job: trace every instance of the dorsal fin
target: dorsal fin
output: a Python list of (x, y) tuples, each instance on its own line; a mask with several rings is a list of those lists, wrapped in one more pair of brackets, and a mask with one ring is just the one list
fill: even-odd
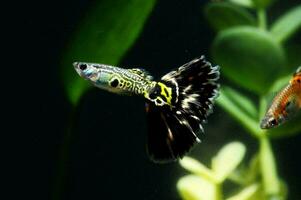
[(140, 68), (133, 68), (128, 70), (131, 71), (133, 73), (135, 73), (150, 80), (153, 80), (153, 78), (150, 74), (149, 72), (144, 69)]

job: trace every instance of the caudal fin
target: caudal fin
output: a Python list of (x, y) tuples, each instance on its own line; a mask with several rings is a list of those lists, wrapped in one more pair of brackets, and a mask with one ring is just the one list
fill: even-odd
[(197, 136), (198, 132), (203, 131), (202, 122), (206, 121), (207, 116), (212, 112), (212, 108), (214, 101), (218, 94), (219, 85), (217, 82), (219, 78), (219, 67), (217, 66), (213, 67), (203, 56), (187, 63), (175, 70), (165, 75), (161, 78), (160, 82), (171, 88), (171, 105), (158, 106), (151, 102), (147, 102), (148, 130), (148, 152), (152, 160), (156, 162), (167, 162), (175, 160), (182, 157), (190, 150), (194, 143), (200, 141)]

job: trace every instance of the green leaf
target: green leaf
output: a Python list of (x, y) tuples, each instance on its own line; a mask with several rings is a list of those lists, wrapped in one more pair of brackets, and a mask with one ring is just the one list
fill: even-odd
[(248, 132), (257, 137), (258, 132), (260, 132), (260, 131), (257, 120), (255, 120), (246, 113), (241, 107), (241, 106), (236, 105), (227, 92), (225, 92), (223, 86), (220, 91), (220, 94), (218, 99), (217, 100), (218, 105), (220, 106), (227, 112), (243, 126), (248, 130)]
[(290, 73), (296, 71), (297, 66), (301, 66), (301, 58), (300, 54), (301, 50), (301, 44), (293, 40), (290, 40), (290, 42), (285, 44), (285, 51), (288, 62), (289, 60), (288, 65), (287, 72)]
[(298, 30), (300, 30), (301, 26), (301, 5), (300, 5), (292, 9), (291, 9), (291, 10), (281, 17), (272, 25), (271, 30), (272, 35), (276, 38), (277, 41), (283, 42), (296, 32)]
[(103, 0), (101, 1), (96, 1), (87, 13), (85, 17), (79, 25), (64, 54), (63, 53), (62, 66), (62, 78), (69, 98), (72, 103), (76, 104), (80, 97), (87, 88), (88, 84), (79, 77), (71, 64), (76, 61), (81, 61), (103, 63), (115, 65), (119, 62), (127, 51), (133, 44), (143, 28), (143, 26), (153, 7), (156, 1), (154, 0), (143, 1), (137, 0), (118, 0), (114, 1), (108, 0)]
[(280, 191), (279, 196), (280, 198), (278, 199), (282, 200), (286, 200), (288, 196), (288, 187), (286, 183), (282, 180), (280, 182)]
[(256, 8), (263, 9), (271, 5), (274, 1), (275, 0), (253, 0), (253, 4), (254, 4)]
[(244, 96), (230, 87), (224, 86), (222, 91), (228, 96), (230, 100), (244, 112), (249, 116), (255, 120), (257, 119), (258, 113), (258, 112), (253, 102), (248, 98)]
[(256, 21), (252, 15), (245, 9), (230, 3), (224, 2), (219, 2), (217, 3), (211, 3), (206, 6), (205, 11), (205, 15), (210, 24), (214, 29), (218, 31), (241, 25), (247, 25), (254, 26), (256, 23)]
[(254, 6), (254, 4), (252, 0), (229, 0), (229, 2), (235, 3), (235, 4), (249, 8), (253, 8)]
[(212, 48), (212, 53), (215, 60), (221, 67), (223, 74), (232, 81), (245, 88), (253, 91), (259, 94), (265, 94), (275, 79), (279, 77), (285, 66), (285, 56), (282, 47), (275, 41), (273, 39), (270, 34), (257, 28), (249, 27), (237, 27), (228, 29), (219, 33), (214, 42)]
[(223, 182), (233, 171), (240, 163), (244, 157), (246, 150), (245, 146), (242, 143), (238, 142), (231, 142), (223, 147), (218, 153), (212, 160), (212, 168), (219, 183)]
[(197, 175), (207, 179), (211, 181), (211, 182), (215, 182), (216, 180), (214, 176), (214, 175), (210, 169), (209, 169), (204, 165), (198, 161), (193, 158), (186, 156), (184, 158), (179, 161), (181, 166), (192, 173), (196, 174)]
[(247, 166), (244, 165), (231, 173), (228, 179), (236, 183), (237, 184), (244, 186), (249, 185), (255, 182), (256, 182), (257, 179), (260, 171), (259, 170), (259, 159), (257, 154), (255, 154), (249, 162)]
[(216, 199), (217, 194), (215, 185), (207, 180), (208, 179), (204, 179), (201, 177), (193, 175), (190, 175), (180, 178), (177, 184), (177, 188), (179, 192), (182, 199), (187, 200), (211, 200)]
[(229, 198), (226, 199), (228, 200), (249, 200), (253, 199), (257, 192), (259, 191), (260, 187), (258, 184), (253, 184), (249, 186), (240, 191), (239, 193)]
[(269, 94), (271, 94), (275, 95), (288, 84), (289, 84), (289, 80), (292, 78), (292, 74), (290, 75), (284, 76), (277, 79), (272, 85), (269, 90)]

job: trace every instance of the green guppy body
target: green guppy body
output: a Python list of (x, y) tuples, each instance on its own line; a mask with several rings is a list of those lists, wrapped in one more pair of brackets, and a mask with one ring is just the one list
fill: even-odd
[[(153, 77), (146, 72), (145, 70), (137, 68), (131, 69), (125, 69), (117, 67), (107, 65), (91, 63), (74, 63), (74, 66), (80, 66), (76, 69), (80, 75), (91, 82), (95, 86), (108, 91), (115, 93), (132, 95), (132, 94), (144, 96), (147, 99), (153, 102), (158, 106), (169, 105), (171, 106), (171, 88), (160, 82), (153, 81)], [(160, 91), (157, 96), (149, 96), (153, 91), (159, 89)], [(86, 68), (85, 70), (81, 70), (80, 68)]]
[(101, 64), (94, 63), (78, 62), (73, 63), (75, 69), (80, 76), (92, 83), (96, 87), (115, 93), (120, 94), (135, 95), (144, 97), (146, 101), (146, 108), (148, 123), (148, 141), (147, 150), (150, 157), (154, 162), (166, 162), (173, 161), (180, 157), (183, 157), (185, 153), (189, 151), (195, 142), (201, 142), (197, 136), (198, 132), (203, 130), (201, 123), (206, 121), (207, 116), (212, 112), (212, 105), (214, 100), (217, 96), (219, 86), (217, 82), (219, 78), (219, 70), (218, 66), (213, 67), (203, 56), (187, 63), (175, 70), (170, 72), (155, 82), (152, 77), (146, 70), (137, 68), (127, 69)]

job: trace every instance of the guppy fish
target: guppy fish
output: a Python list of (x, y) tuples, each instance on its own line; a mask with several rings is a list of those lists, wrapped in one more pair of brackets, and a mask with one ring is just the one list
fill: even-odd
[(217, 82), (219, 78), (219, 66), (213, 67), (203, 56), (187, 63), (175, 70), (168, 73), (155, 82), (152, 77), (146, 70), (137, 68), (127, 69), (101, 64), (80, 62), (73, 63), (75, 69), (79, 75), (90, 82), (95, 86), (114, 93), (135, 95), (144, 97), (146, 101), (146, 108), (148, 123), (148, 136), (147, 151), (152, 161), (157, 162), (166, 162), (173, 161), (184, 156), (185, 153), (189, 151), (195, 142), (200, 142), (197, 133), (203, 130), (201, 123), (206, 121), (207, 116), (212, 112), (213, 101), (217, 96), (219, 86)]
[(301, 106), (301, 65), (294, 74), (289, 83), (286, 87), (279, 92), (273, 100), (271, 105), (267, 111), (263, 119), (262, 119), (260, 127), (263, 129), (267, 129), (271, 128), (276, 127), (282, 124), (292, 117), (300, 110)]

